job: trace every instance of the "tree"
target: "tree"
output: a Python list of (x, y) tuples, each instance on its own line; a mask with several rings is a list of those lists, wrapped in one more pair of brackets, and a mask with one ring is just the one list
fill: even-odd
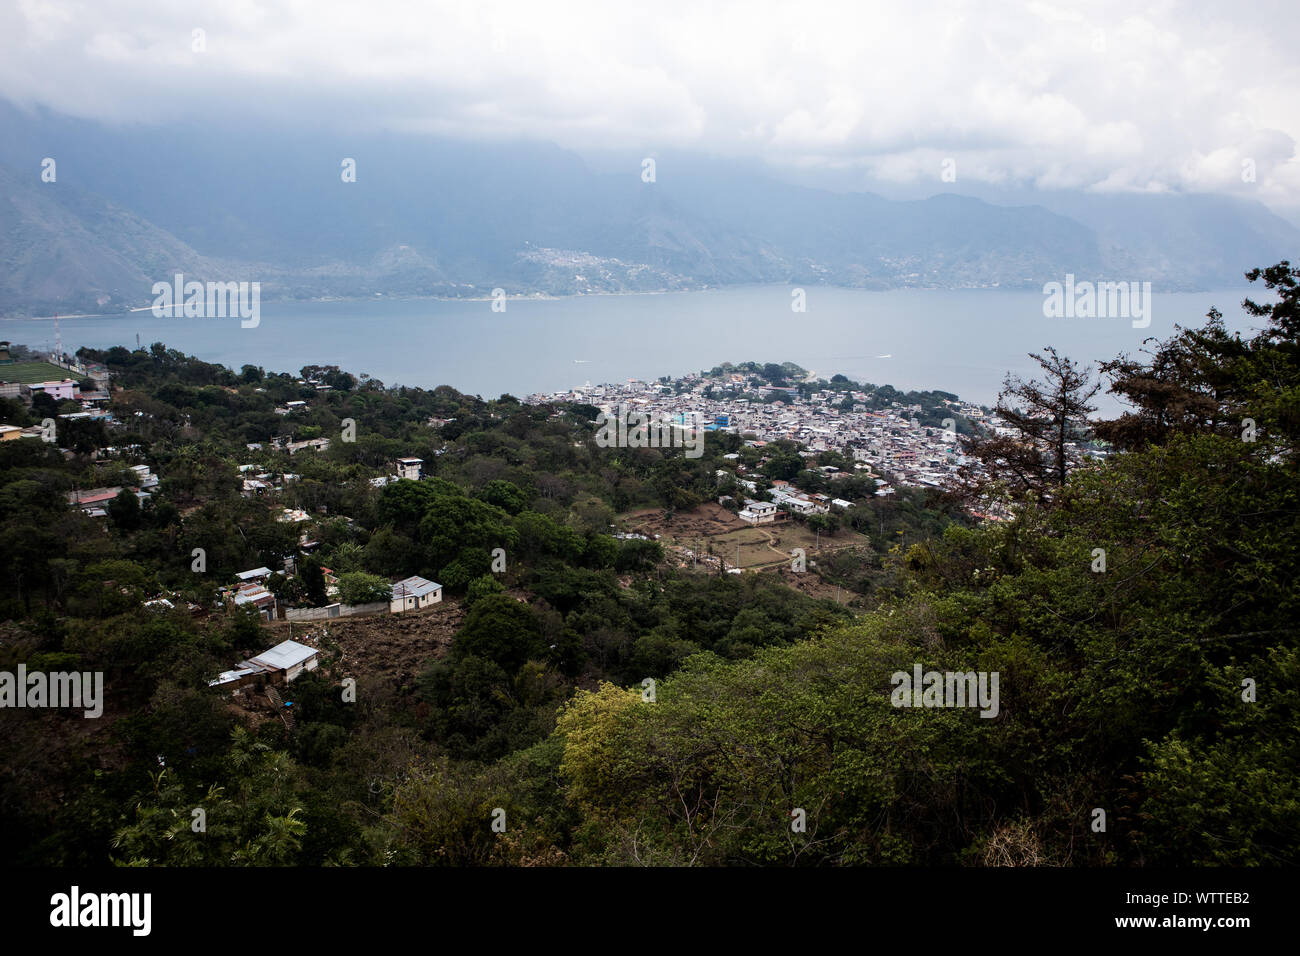
[(1248, 347), (1239, 337), (1229, 334), (1223, 326), (1221, 312), (1211, 309), (1205, 327), (1198, 330), (1178, 329), (1177, 334), (1147, 350), (1148, 362), (1122, 355), (1100, 366), (1101, 371), (1112, 380), (1107, 391), (1120, 397), (1132, 408), (1114, 420), (1096, 423), (1096, 435), (1124, 451), (1162, 443), (1175, 433), (1226, 431), (1237, 408), (1232, 400), (1231, 369), (1244, 355)]
[(528, 495), (516, 485), (506, 480), (495, 479), (486, 483), (476, 496), (481, 500), (500, 508), (512, 515), (517, 515), (528, 504)]
[(42, 391), (32, 395), (31, 409), (34, 415), (41, 419), (49, 418), (54, 419), (58, 414), (58, 404), (53, 397)]
[(650, 569), (663, 560), (663, 550), (661, 544), (657, 541), (629, 539), (622, 542), (615, 559), (615, 570), (620, 573)]
[[(113, 862), (123, 865), (206, 865), (281, 866), (295, 863), (306, 828), (295, 789), (302, 776), (297, 765), (287, 753), (273, 751), (241, 727), (234, 730), (222, 777), (223, 785), (212, 784), (204, 790), (197, 779), (187, 787), (175, 770), (165, 768), (149, 774), (149, 786), (129, 801), (131, 815), (112, 837)], [(195, 837), (192, 825), (196, 808), (204, 810), (202, 839)]]
[(514, 674), (526, 660), (545, 651), (537, 619), (528, 606), (505, 594), (489, 594), (479, 598), (466, 616), (465, 623), (455, 637), (452, 647), (452, 657), (457, 660), (472, 655), (492, 661), (500, 666), (509, 674)]
[(832, 534), (838, 529), (840, 522), (838, 516), (831, 514), (817, 514), (809, 517), (807, 523), (809, 530), (818, 531), (828, 534)]
[(339, 597), (343, 604), (360, 605), (380, 601), (387, 601), (391, 599), (392, 585), (383, 578), (364, 572), (352, 572), (341, 575), (338, 580)]
[(1300, 433), (1300, 272), (1285, 261), (1274, 266), (1245, 273), (1250, 282), (1259, 281), (1279, 294), (1278, 302), (1261, 304), (1247, 298), (1242, 306), (1249, 315), (1267, 320), (1265, 327), (1249, 340), (1225, 329), (1220, 311), (1212, 308), (1202, 329), (1178, 328), (1176, 334), (1146, 351), (1147, 360), (1135, 360), (1124, 354), (1100, 367), (1111, 380), (1110, 390), (1130, 407), (1118, 418), (1096, 424), (1096, 435), (1121, 449), (1132, 450), (1166, 442), (1174, 434), (1216, 434), (1237, 439), (1252, 431), (1278, 453), (1293, 454), (1295, 439)]
[(480, 600), (489, 595), (502, 593), (504, 589), (503, 585), (492, 574), (479, 576), (470, 582), (464, 604), (467, 608), (471, 608)]
[(130, 531), (138, 529), (141, 523), (141, 511), (139, 499), (134, 491), (128, 488), (122, 488), (107, 507), (108, 515), (116, 527), (125, 531)]
[(363, 559), (366, 567), (371, 571), (392, 577), (403, 577), (418, 569), (419, 549), (408, 537), (395, 531), (391, 526), (384, 526), (375, 531), (363, 549)]
[(326, 584), (323, 573), (318, 565), (314, 561), (308, 560), (302, 563), (300, 573), (308, 599), (313, 606), (322, 607), (328, 603)]
[(993, 481), (1004, 481), (1013, 495), (1018, 497), (1030, 492), (1048, 496), (1054, 488), (1065, 486), (1071, 464), (1070, 444), (1087, 437), (1088, 415), (1096, 409), (1090, 402), (1100, 388), (1087, 368), (1080, 369), (1072, 360), (1059, 355), (1053, 347), (1048, 347), (1045, 355), (1029, 353), (1045, 373), (1045, 381), (1024, 381), (1015, 375), (1007, 375), (995, 409), (997, 415), (1014, 434), (961, 437), (965, 452), (979, 460)]

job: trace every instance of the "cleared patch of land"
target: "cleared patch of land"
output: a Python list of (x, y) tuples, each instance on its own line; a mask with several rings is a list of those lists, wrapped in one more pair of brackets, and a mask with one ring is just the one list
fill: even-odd
[[(465, 613), (459, 601), (447, 599), (430, 608), (417, 612), (292, 623), (293, 639), (319, 647), (331, 642), (338, 645), (341, 656), (339, 667), (343, 675), (356, 677), (359, 683), (368, 678), (391, 682), (395, 689), (412, 685), (429, 663), (445, 654), (464, 619)], [(289, 639), (290, 622), (276, 622), (270, 626), (275, 630), (275, 641)]]
[[(749, 525), (715, 502), (709, 502), (689, 511), (670, 515), (663, 509), (641, 509), (620, 516), (628, 531), (658, 538), (666, 550), (698, 552), (701, 562), (707, 560), (711, 567), (720, 558), (728, 568), (758, 569), (790, 566), (792, 549), (803, 548), (807, 559), (813, 560), (816, 555), (846, 547), (860, 547), (870, 543), (867, 537), (843, 527), (833, 535), (818, 534), (794, 519), (759, 525)], [(687, 564), (691, 563), (691, 555), (684, 555)]]

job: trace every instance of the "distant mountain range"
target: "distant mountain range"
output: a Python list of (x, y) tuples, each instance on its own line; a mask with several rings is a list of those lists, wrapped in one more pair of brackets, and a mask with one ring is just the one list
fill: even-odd
[[(571, 152), (535, 143), (472, 144), (385, 133), (352, 138), (223, 124), (116, 128), (50, 114), (32, 115), (0, 102), (0, 315), (118, 311), (150, 304), (152, 283), (183, 272), (188, 280), (261, 281), (263, 299), (390, 296), (485, 296), (498, 287), (513, 295), (675, 290), (741, 283), (827, 284), (863, 288), (1034, 288), (1070, 273), (1087, 278), (1145, 280), (1162, 290), (1198, 290), (1241, 285), (1244, 270), (1300, 255), (1300, 230), (1257, 203), (1206, 195), (1127, 196), (1045, 193), (1040, 204), (1010, 206), (947, 193), (914, 202), (795, 186), (743, 165), (685, 156), (660, 156), (654, 182), (643, 182), (639, 162), (623, 173), (597, 172)], [(344, 183), (340, 174), (344, 158), (356, 160), (356, 182)], [(56, 182), (41, 181), (41, 162), (55, 159)]]

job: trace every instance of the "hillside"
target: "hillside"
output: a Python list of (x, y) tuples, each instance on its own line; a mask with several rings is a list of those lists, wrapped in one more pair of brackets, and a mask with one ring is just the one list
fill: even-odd
[(150, 303), (152, 283), (181, 270), (198, 277), (216, 274), (221, 269), (174, 236), (115, 203), (63, 182), (42, 183), (37, 175), (21, 176), (14, 170), (0, 167), (0, 314), (49, 314), (55, 312), (114, 311)]
[[(157, 345), (84, 353), (113, 373), (112, 422), (60, 419), (57, 441), (0, 442), (0, 669), (103, 674), (106, 706), (100, 719), (44, 707), (0, 711), (0, 835), (13, 862), (74, 865), (967, 866), (1169, 867), (1294, 865), (1300, 857), (1298, 633), (1300, 272), (1282, 263), (1253, 275), (1275, 299), (1253, 308), (1265, 327), (1245, 339), (1211, 319), (1105, 371), (1130, 411), (1089, 425), (1111, 454), (1079, 460), (1053, 484), (1021, 490), (995, 474), (1002, 520), (980, 520), (955, 496), (908, 487), (882, 498), (841, 452), (709, 430), (697, 459), (670, 448), (598, 443), (592, 405), (485, 400), (452, 389), (387, 388), (336, 368), (230, 370)], [(741, 527), (736, 496), (718, 495), (728, 467), (752, 476), (752, 494), (829, 482), (848, 507)], [(214, 676), (279, 644), (289, 633), (319, 654), (321, 665), (269, 689), (213, 683)], [(442, 585), (447, 599), (416, 613), (384, 614), (393, 584), (414, 575)], [(99, 516), (71, 506), (69, 490), (121, 485)], [(224, 598), (251, 572), (265, 610)], [(370, 617), (312, 619), (322, 607), (374, 603)], [(792, 366), (750, 366), (743, 379), (783, 379)], [(141, 463), (160, 478), (142, 505), (135, 493)], [(36, 411), (6, 398), (4, 419), (29, 425)], [(881, 401), (894, 390), (841, 380), (838, 385)], [(194, 808), (207, 814), (202, 837), (188, 827)], [(487, 823), (500, 810), (510, 822), (503, 835)], [(392, 473), (416, 458), (419, 479)], [(289, 450), (282, 437), (326, 443)]]

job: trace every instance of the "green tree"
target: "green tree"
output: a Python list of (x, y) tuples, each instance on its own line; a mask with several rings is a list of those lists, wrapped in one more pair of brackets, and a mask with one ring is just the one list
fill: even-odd
[(299, 573), (304, 585), (307, 597), (313, 606), (318, 607), (325, 606), (328, 602), (326, 583), (319, 565), (311, 559), (304, 559), (301, 563)]
[(339, 600), (348, 605), (359, 605), (391, 599), (392, 585), (384, 578), (364, 572), (350, 572), (339, 576), (338, 581)]
[(488, 594), (476, 601), (466, 616), (464, 624), (455, 636), (452, 647), (452, 657), (455, 661), (470, 654), (493, 662), (500, 666), (509, 674), (514, 674), (527, 659), (543, 654), (545, 650), (537, 620), (528, 606), (505, 594)]

